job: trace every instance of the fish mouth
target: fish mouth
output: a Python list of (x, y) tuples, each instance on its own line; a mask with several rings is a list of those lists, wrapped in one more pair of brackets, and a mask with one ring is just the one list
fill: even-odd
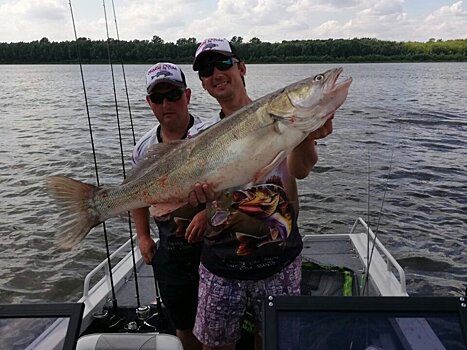
[(331, 70), (323, 74), (328, 77), (324, 84), (323, 89), (324, 100), (330, 101), (334, 99), (339, 102), (336, 106), (336, 110), (344, 102), (347, 96), (349, 88), (353, 80), (352, 77), (348, 77), (348, 78), (342, 81), (338, 82), (340, 76), (343, 71), (343, 67), (339, 67)]
[(323, 97), (322, 102), (327, 104), (324, 120), (332, 119), (336, 110), (344, 103), (347, 97), (349, 88), (352, 82), (352, 78), (350, 77), (342, 81), (338, 82), (340, 75), (343, 71), (343, 67), (339, 67), (331, 70), (326, 73), (327, 79), (323, 87)]
[(329, 91), (330, 92), (335, 92), (342, 89), (348, 89), (353, 80), (352, 77), (349, 77), (343, 81), (339, 82), (340, 83), (337, 82), (343, 70), (342, 66), (331, 71), (330, 74), (329, 82), (326, 87), (325, 90)]

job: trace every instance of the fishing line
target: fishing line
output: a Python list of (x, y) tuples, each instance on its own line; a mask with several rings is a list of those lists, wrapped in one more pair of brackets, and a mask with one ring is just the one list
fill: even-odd
[[(125, 70), (123, 62), (123, 58), (121, 61), (121, 66), (124, 83), (125, 90), (126, 96), (127, 104), (129, 115), (129, 120), (130, 122), (133, 141), (133, 145), (136, 145), (136, 141), (135, 136), (134, 127), (131, 109), (127, 83)], [(120, 44), (120, 39), (117, 21), (117, 18), (115, 9), (114, 0), (112, 0), (112, 6), (117, 38), (117, 40)]]
[[(111, 74), (113, 90), (117, 124), (120, 150), (122, 170), (123, 174), (123, 178), (126, 179), (125, 161), (122, 138), (120, 119), (119, 115), (114, 73), (113, 66), (111, 59), (110, 40), (106, 8), (105, 4), (105, 0), (103, 0), (103, 7), (105, 20), (105, 24), (107, 37), (107, 49), (109, 65), (111, 70)], [(141, 305), (140, 300), (139, 287), (136, 266), (133, 237), (130, 212), (127, 213), (128, 217), (129, 235), (131, 247), (132, 256), (133, 264), (133, 270), (135, 282), (137, 305), (138, 309)], [(133, 136), (134, 145), (135, 143), (134, 134)], [(115, 8), (114, 10), (114, 18), (115, 16)], [(117, 23), (115, 17), (115, 23)], [(118, 28), (117, 31), (118, 34)], [(122, 65), (123, 68), (123, 62)], [(127, 96), (128, 99), (128, 93)]]
[[(394, 142), (391, 152), (390, 160), (388, 168), (388, 172), (386, 178), (386, 182), (383, 194), (383, 196), (380, 209), (378, 215), (377, 223), (374, 235), (374, 239), (370, 254), (369, 253), (368, 266), (368, 271), (371, 264), (374, 251), (376, 245), (376, 241), (378, 236), (380, 223), (383, 211), (383, 209), (385, 201), (386, 194), (389, 186), (389, 182), (390, 176), (392, 169), (393, 159), (395, 147), (395, 143)], [(365, 281), (364, 290), (368, 282), (369, 275), (367, 274)]]
[[(97, 186), (100, 186), (99, 175), (94, 141), (92, 129), (92, 125), (91, 120), (89, 109), (84, 76), (81, 59), (77, 34), (75, 22), (71, 0), (69, 0), (69, 4), (73, 27), (76, 45), (78, 60), (80, 71), (85, 101), (88, 124), (93, 156), (96, 179)], [(118, 308), (113, 278), (112, 271), (112, 266), (110, 258), (110, 253), (108, 241), (108, 237), (105, 222), (103, 222), (102, 225), (104, 234), (106, 249), (107, 257), (107, 261), (110, 273), (110, 280), (112, 296), (112, 303), (113, 313), (118, 316)]]
[(365, 295), (365, 291), (367, 286), (367, 282), (369, 277), (369, 271), (370, 267), (369, 260), (370, 248), (369, 250), (370, 242), (370, 168), (371, 170), (370, 163), (370, 150), (368, 145), (367, 152), (368, 150), (367, 175), (367, 242), (366, 249), (367, 247), (366, 258), (366, 269), (364, 277), (363, 285), (362, 290), (362, 294)]
[[(381, 207), (378, 215), (378, 219), (375, 232), (375, 241), (377, 237), (379, 229), (380, 222), (383, 210), (386, 195), (389, 183), (390, 176), (392, 168), (393, 159), (394, 151), (394, 146), (391, 153), (391, 155), (390, 160), (387, 177), (386, 178), (386, 183), (381, 204)], [(374, 243), (370, 254), (370, 258), (369, 263), (371, 263), (375, 245), (375, 242)]]
[[(135, 250), (132, 231), (131, 218), (129, 218), (129, 236), (131, 247), (132, 256), (133, 270), (135, 282), (135, 287), (137, 302), (138, 307), (140, 307), (140, 299), (139, 286), (136, 265)], [(121, 60), (121, 66), (124, 83), (126, 97), (128, 110), (133, 142), (133, 145), (136, 145), (136, 141), (135, 136), (133, 120), (131, 111), (130, 98), (129, 100), (128, 88), (123, 60)], [(116, 11), (115, 9), (114, 0), (112, 0), (112, 7), (114, 19), (117, 38), (117, 41), (120, 42), (120, 38), (119, 33), (117, 21)], [(124, 165), (124, 161), (122, 164)]]
[[(132, 116), (127, 83), (123, 60), (121, 62), (122, 73), (124, 81), (125, 90), (126, 96), (129, 115), (129, 119), (131, 127), (133, 142), (134, 145), (136, 145), (136, 141), (135, 136), (133, 120)], [(140, 305), (139, 298), (138, 280), (137, 277), (136, 263), (134, 251), (134, 247), (133, 238), (131, 232), (131, 220), (130, 223), (130, 237), (131, 247), (133, 262), (133, 266), (135, 278), (136, 293), (138, 300), (138, 306)], [(156, 298), (158, 314), (162, 316), (162, 311), (161, 307), (162, 303), (160, 299), (160, 294), (158, 284), (156, 278), (155, 279)], [(115, 9), (114, 0), (111, 0), (115, 24), (117, 39), (119, 43), (120, 41), (119, 31), (118, 29), (117, 18)], [(160, 324), (158, 330), (161, 326)]]

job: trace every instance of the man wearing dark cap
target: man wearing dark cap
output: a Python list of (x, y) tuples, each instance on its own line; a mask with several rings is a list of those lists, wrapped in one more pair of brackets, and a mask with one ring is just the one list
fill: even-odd
[[(233, 350), (241, 334), (241, 322), (246, 310), (253, 312), (256, 329), (255, 345), (258, 350), (262, 347), (258, 331), (262, 328), (261, 302), (267, 295), (300, 295), (302, 239), (297, 226), (298, 209), (298, 197), (296, 180), (306, 177), (318, 159), (314, 139), (323, 138), (332, 132), (332, 122), (328, 122), (320, 129), (312, 133), (280, 164), (256, 183), (239, 189), (231, 189), (229, 194), (221, 194), (218, 199), (209, 184), (196, 184), (195, 190), (189, 194), (191, 204), (207, 203), (207, 227), (204, 237), (204, 247), (201, 255), (198, 311), (193, 332), (203, 345), (203, 349)], [(203, 41), (197, 48), (193, 68), (198, 74), (204, 89), (217, 100), (221, 108), (217, 121), (227, 117), (251, 102), (245, 84), (246, 66), (234, 46), (226, 39), (210, 38)], [(195, 127), (189, 131), (193, 134), (203, 130)]]
[[(205, 225), (204, 205), (195, 206), (187, 205), (163, 217), (154, 217), (159, 231), (160, 244), (158, 248), (150, 235), (150, 226), (149, 222), (151, 207), (132, 210), (132, 215), (136, 228), (140, 251), (146, 264), (152, 264), (155, 276), (158, 282), (162, 300), (176, 329), (177, 336), (181, 339), (184, 349), (189, 350), (201, 349), (201, 345), (192, 332), (196, 313), (198, 285), (198, 268)], [(165, 143), (186, 138), (189, 129), (202, 121), (188, 112), (191, 91), (187, 86), (184, 74), (177, 65), (170, 63), (157, 63), (148, 70), (146, 75), (147, 93), (146, 100), (154, 115), (159, 123), (142, 137), (135, 146), (132, 156), (132, 164), (134, 168), (147, 157), (154, 157), (154, 151), (159, 143)]]

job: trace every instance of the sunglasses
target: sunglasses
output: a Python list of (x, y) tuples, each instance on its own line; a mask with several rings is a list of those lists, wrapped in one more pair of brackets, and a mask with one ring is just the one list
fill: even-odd
[(184, 92), (184, 90), (180, 89), (173, 89), (165, 93), (155, 92), (149, 95), (149, 98), (153, 104), (162, 104), (164, 100), (165, 99), (166, 99), (171, 102), (175, 102), (179, 100), (182, 96)]
[(238, 63), (240, 61), (238, 60), (233, 58), (229, 58), (223, 61), (217, 61), (209, 63), (208, 63), (203, 67), (200, 68), (198, 73), (200, 77), (204, 77), (206, 78), (211, 76), (214, 72), (214, 68), (216, 68), (221, 71), (225, 71), (229, 69), (233, 66), (234, 63)]

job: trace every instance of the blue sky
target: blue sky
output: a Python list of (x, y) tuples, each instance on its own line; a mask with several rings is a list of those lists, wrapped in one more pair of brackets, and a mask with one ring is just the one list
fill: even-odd
[[(230, 38), (239, 35), (246, 41), (256, 36), (263, 41), (278, 42), (283, 40), (370, 37), (384, 40), (407, 41), (426, 41), (432, 38), (447, 40), (467, 38), (467, 0), (234, 0), (209, 1), (205, 0), (114, 0), (120, 38), (124, 40), (150, 39), (156, 34), (167, 42), (174, 42), (179, 38), (195, 37), (199, 41), (210, 36)], [(0, 0), (0, 42), (34, 41), (46, 37), (52, 41), (72, 40), (74, 36), (68, 0)], [(94, 40), (107, 38), (102, 0), (71, 0), (78, 36), (90, 38)], [(105, 0), (109, 25), (110, 36), (116, 38), (116, 33), (111, 0)]]

